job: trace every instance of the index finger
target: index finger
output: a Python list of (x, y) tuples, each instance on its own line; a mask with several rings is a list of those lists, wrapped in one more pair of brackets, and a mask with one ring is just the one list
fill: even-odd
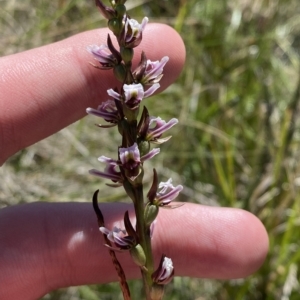
[[(93, 61), (93, 57), (85, 50), (88, 45), (106, 43), (108, 29), (100, 29), (79, 34), (65, 40), (18, 54), (8, 56), (0, 59), (1, 76), (0, 85), (0, 165), (11, 155), (24, 148), (56, 132), (86, 115), (85, 110), (88, 106), (95, 107), (101, 102), (108, 98), (106, 90), (119, 84), (114, 78), (111, 71), (100, 71), (92, 67), (88, 62)], [(170, 27), (160, 24), (148, 24), (145, 30), (143, 41), (136, 51), (137, 61), (142, 50), (146, 53), (147, 57), (152, 60), (157, 60), (167, 55), (170, 59), (165, 69), (163, 78), (160, 82), (163, 90), (178, 77), (183, 66), (185, 57), (185, 51), (183, 43), (179, 35)]]

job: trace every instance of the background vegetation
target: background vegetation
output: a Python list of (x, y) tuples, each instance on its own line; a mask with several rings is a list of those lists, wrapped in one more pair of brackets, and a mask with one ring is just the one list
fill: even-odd
[[(163, 149), (163, 159), (157, 167), (163, 170), (167, 178), (172, 172), (175, 182), (184, 182), (185, 188), (180, 200), (213, 205), (240, 207), (257, 215), (266, 226), (270, 237), (270, 251), (265, 263), (259, 272), (246, 279), (223, 281), (176, 278), (168, 288), (168, 299), (299, 299), (300, 225), (299, 210), (300, 202), (300, 133), (299, 129), (300, 71), (299, 53), (300, 39), (300, 8), (298, 0), (154, 0), (150, 1), (128, 1), (132, 16), (139, 19), (146, 15), (153, 21), (163, 22), (175, 27), (185, 41), (187, 52), (187, 64), (179, 80), (164, 93), (149, 100), (148, 105), (153, 114), (159, 110), (159, 115), (166, 118), (177, 116), (181, 123), (173, 130), (173, 139)], [(86, 118), (13, 156), (0, 170), (0, 207), (39, 200), (46, 201), (90, 201), (91, 193), (98, 188), (103, 189), (103, 201), (115, 201), (123, 198), (123, 192), (111, 193), (111, 189), (107, 190), (103, 182), (86, 175), (88, 169), (94, 166), (96, 156), (114, 151), (115, 135), (105, 131), (89, 130), (94, 120)], [(105, 25), (94, 5), (94, 1), (66, 0), (45, 1), (41, 0), (2, 0), (0, 7), (0, 54), (5, 55), (59, 40), (76, 33)], [(121, 299), (117, 284), (111, 285), (74, 287), (53, 292), (43, 298), (53, 300), (76, 299)], [(140, 283), (131, 283), (139, 300)], [(108, 141), (105, 149), (98, 147), (99, 139)]]

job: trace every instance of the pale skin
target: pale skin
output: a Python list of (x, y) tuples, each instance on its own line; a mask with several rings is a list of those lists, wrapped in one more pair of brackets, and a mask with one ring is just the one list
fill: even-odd
[[(107, 100), (106, 90), (117, 84), (110, 72), (97, 70), (87, 63), (92, 60), (90, 54), (85, 50), (87, 45), (105, 43), (108, 30), (100, 29), (77, 35), (57, 43), (9, 56), (0, 59), (0, 164), (16, 152), (54, 133), (84, 116), (86, 107), (96, 107), (102, 101)], [(117, 279), (116, 273), (110, 261), (107, 249), (103, 244), (103, 238), (99, 232), (95, 215), (89, 203), (37, 203), (7, 207), (0, 211), (0, 299), (30, 300), (39, 298), (52, 290), (73, 285), (111, 282)], [(209, 207), (187, 203), (181, 207), (171, 210), (162, 209), (159, 214), (153, 237), (153, 246), (157, 263), (162, 252), (172, 258), (177, 276), (184, 276), (226, 279), (246, 277), (256, 271), (262, 265), (268, 250), (268, 238), (264, 225), (253, 215), (240, 209)], [(165, 69), (161, 84), (163, 89), (172, 83), (178, 76), (183, 66), (185, 58), (185, 50), (181, 39), (174, 30), (164, 25), (150, 24), (146, 28), (143, 41), (136, 53), (143, 49), (149, 58), (156, 60), (168, 55), (170, 60)], [(128, 209), (133, 216), (131, 204), (100, 204), (108, 227), (122, 220), (124, 212)], [(120, 261), (129, 279), (141, 277), (139, 270), (132, 262), (127, 253), (119, 255)]]

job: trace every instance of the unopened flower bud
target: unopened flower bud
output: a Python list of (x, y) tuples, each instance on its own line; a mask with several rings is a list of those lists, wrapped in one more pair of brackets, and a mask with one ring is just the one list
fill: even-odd
[(151, 299), (154, 300), (161, 300), (163, 297), (164, 291), (164, 287), (163, 285), (159, 285), (155, 283), (154, 283), (151, 288), (150, 293)]
[(125, 63), (127, 63), (131, 61), (132, 59), (134, 54), (134, 50), (131, 48), (129, 48), (121, 47), (120, 52), (121, 56)]
[(110, 19), (114, 17), (115, 13), (115, 11), (111, 8), (103, 4), (102, 1), (98, 0), (94, 1), (96, 2), (96, 6), (100, 9), (100, 11), (102, 14), (106, 19)]
[(150, 148), (150, 143), (147, 141), (140, 141), (138, 145), (140, 153), (141, 156), (145, 155), (149, 152)]
[(143, 249), (140, 244), (139, 244), (134, 247), (130, 249), (130, 253), (133, 260), (137, 265), (141, 267), (145, 266), (146, 261), (146, 257)]
[(113, 18), (108, 21), (108, 26), (111, 31), (117, 36), (118, 36), (121, 31), (122, 25), (122, 20), (121, 20), (117, 18)]
[(151, 226), (149, 225), (154, 221), (157, 216), (159, 211), (159, 207), (155, 205), (148, 203), (145, 208), (144, 215), (145, 222), (147, 226)]
[(172, 279), (174, 275), (174, 269), (173, 264), (171, 259), (166, 257), (167, 256), (163, 255), (162, 256), (158, 269), (152, 274), (152, 278), (153, 282), (160, 285), (164, 285), (170, 282)]
[(126, 75), (126, 70), (124, 65), (122, 64), (118, 64), (120, 65), (116, 65), (113, 70), (114, 72), (115, 77), (121, 82), (124, 82)]
[(119, 17), (123, 17), (126, 12), (126, 8), (124, 4), (118, 4), (115, 8), (115, 10), (117, 14)]

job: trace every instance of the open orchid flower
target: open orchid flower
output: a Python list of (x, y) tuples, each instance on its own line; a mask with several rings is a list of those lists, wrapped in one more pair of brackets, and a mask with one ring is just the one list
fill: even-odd
[(160, 152), (160, 148), (155, 148), (150, 151), (145, 155), (141, 157), (140, 156), (140, 152), (138, 148), (137, 143), (135, 143), (131, 146), (126, 148), (120, 148), (119, 150), (119, 154), (122, 167), (128, 172), (126, 173), (131, 180), (134, 180), (140, 173), (140, 164), (145, 161), (150, 159), (156, 155)]
[(133, 109), (140, 105), (140, 104), (143, 99), (149, 97), (161, 86), (157, 83), (153, 85), (146, 91), (144, 91), (144, 88), (142, 84), (138, 83), (139, 84), (124, 84), (123, 88), (124, 92), (124, 95), (118, 93), (112, 89), (107, 90), (109, 96), (113, 97), (114, 99), (122, 101), (123, 99), (125, 104), (129, 107)]
[(124, 250), (128, 250), (135, 246), (136, 244), (135, 238), (131, 236), (127, 235), (127, 234), (126, 230), (121, 230), (120, 228), (114, 227), (111, 231), (104, 227), (99, 227), (100, 231), (107, 236), (108, 240), (112, 242), (114, 246), (106, 245), (107, 246), (112, 249), (120, 251)]
[(117, 60), (110, 51), (106, 45), (102, 44), (101, 46), (93, 45), (88, 46), (87, 49), (91, 54), (93, 54), (95, 60), (97, 60), (101, 65), (101, 67), (98, 67), (104, 70), (110, 69), (112, 68), (118, 63)]
[(114, 101), (112, 100), (108, 100), (100, 104), (97, 109), (91, 108), (87, 108), (86, 111), (88, 114), (95, 115), (95, 116), (103, 118), (106, 121), (115, 125), (117, 125), (118, 121), (120, 120), (120, 116), (117, 109)]
[(137, 20), (131, 19), (126, 16), (125, 15), (123, 21), (124, 25), (123, 42), (123, 43), (126, 47), (131, 48), (135, 47), (139, 45), (142, 39), (142, 33), (146, 26), (148, 22), (148, 18), (144, 17), (141, 24), (139, 24)]
[(172, 184), (172, 180), (171, 178), (166, 182), (162, 182), (159, 184), (159, 188), (161, 189), (156, 195), (155, 200), (154, 198), (154, 203), (160, 206), (164, 206), (167, 205), (175, 199), (183, 188), (183, 186), (181, 185), (176, 186), (178, 187), (174, 187)]
[(147, 60), (146, 67), (145, 71), (141, 80), (142, 83), (146, 85), (151, 85), (159, 82), (163, 76), (162, 72), (165, 65), (169, 60), (169, 58), (170, 57), (166, 56), (162, 58), (161, 61), (155, 61)]
[(148, 131), (146, 135), (145, 140), (158, 144), (161, 144), (167, 141), (172, 137), (170, 136), (164, 138), (160, 138), (162, 134), (178, 123), (178, 119), (174, 118), (173, 118), (168, 122), (167, 122), (163, 120), (159, 117), (151, 117), (150, 119)]
[(109, 179), (116, 183), (119, 182), (121, 183), (123, 179), (117, 161), (107, 157), (103, 156), (102, 156), (97, 159), (101, 162), (102, 162), (106, 163), (106, 167), (104, 171), (100, 171), (95, 169), (91, 169), (89, 172), (90, 174), (104, 178)]

